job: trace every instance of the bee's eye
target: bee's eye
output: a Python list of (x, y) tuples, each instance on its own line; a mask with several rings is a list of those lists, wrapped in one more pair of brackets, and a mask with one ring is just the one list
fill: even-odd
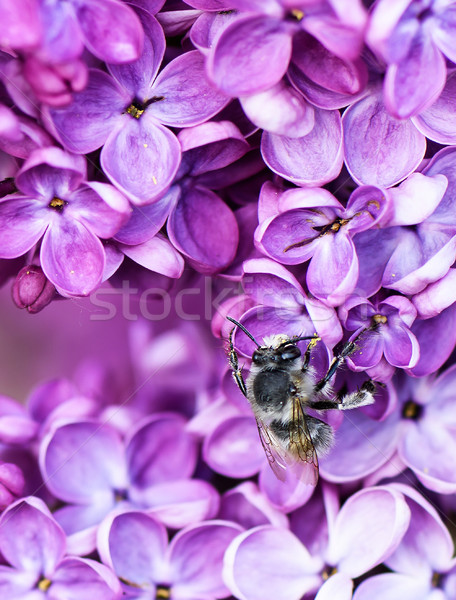
[(281, 352), (281, 359), (285, 361), (295, 359), (300, 357), (301, 356), (301, 352), (299, 348), (294, 344), (290, 344), (286, 346), (285, 346)]
[(252, 361), (256, 363), (261, 362), (263, 357), (262, 358), (262, 354), (257, 351), (255, 351), (252, 356)]

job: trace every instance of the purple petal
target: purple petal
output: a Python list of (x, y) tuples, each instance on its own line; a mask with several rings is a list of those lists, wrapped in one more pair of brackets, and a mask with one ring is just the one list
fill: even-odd
[(222, 270), (232, 262), (236, 252), (239, 234), (236, 219), (230, 208), (213, 192), (203, 187), (195, 185), (183, 193), (176, 207), (169, 217), (167, 228), (169, 239), (178, 250), (188, 258), (191, 265), (201, 273), (214, 273)]
[(394, 366), (401, 368), (412, 368), (417, 364), (420, 354), (420, 347), (418, 341), (413, 333), (405, 326), (386, 328), (381, 332), (384, 338), (384, 352), (386, 360)]
[(81, 223), (58, 214), (57, 217), (45, 233), (42, 243), (40, 257), (43, 270), (48, 279), (56, 286), (69, 294), (80, 295), (87, 295), (97, 287), (101, 281), (105, 262), (104, 250), (100, 240)]
[(65, 209), (65, 214), (72, 217), (77, 220), (81, 221), (86, 227), (98, 237), (105, 238), (110, 238), (118, 231), (122, 224), (126, 222), (131, 211), (130, 205), (124, 196), (115, 188), (109, 184), (98, 182), (91, 182), (86, 186), (82, 186), (75, 192), (71, 195), (71, 201)]
[[(442, 366), (452, 353), (456, 343), (456, 305), (453, 304), (438, 315), (430, 319), (415, 321), (412, 331), (418, 340), (420, 347), (420, 358), (418, 362), (410, 371), (413, 376), (420, 377), (436, 372)], [(438, 338), (438, 345), (434, 342)]]
[(2, 25), (2, 30), (0, 38), (2, 46), (6, 48), (21, 49), (34, 48), (40, 43), (42, 34), (41, 22), (39, 13), (40, 5), (36, 0), (19, 0), (19, 2), (13, 1), (7, 1), (3, 3), (0, 9), (0, 17)]
[(128, 115), (123, 115), (123, 127), (116, 130), (110, 135), (103, 148), (101, 155), (101, 164), (110, 180), (137, 205), (149, 204), (162, 195), (171, 184), (177, 171), (180, 160), (180, 147), (176, 136), (168, 129), (155, 122), (147, 111), (138, 120)]
[(281, 81), (274, 86), (262, 92), (240, 98), (241, 104), (246, 115), (258, 127), (275, 134), (296, 138), (303, 137), (312, 131), (315, 122), (313, 109), (295, 89)]
[(143, 512), (130, 511), (117, 515), (110, 515), (100, 526), (97, 538), (97, 547), (103, 561), (113, 568), (118, 577), (130, 582), (132, 586), (150, 584), (160, 581), (164, 571), (165, 554), (168, 543), (167, 531), (163, 524)]
[(127, 457), (131, 482), (136, 488), (143, 488), (158, 483), (180, 479), (188, 477), (193, 473), (196, 462), (196, 443), (185, 429), (186, 421), (181, 415), (170, 413), (162, 413), (148, 418), (132, 436), (127, 446)]
[(212, 121), (193, 127), (184, 129), (179, 132), (178, 138), (184, 153), (181, 169), (186, 166), (190, 168), (188, 175), (196, 176), (228, 166), (243, 156), (250, 148), (244, 137), (236, 126), (228, 121)]
[(215, 90), (207, 79), (204, 56), (197, 50), (186, 53), (176, 58), (168, 64), (158, 76), (153, 87), (153, 96), (163, 100), (152, 103), (148, 109), (155, 119), (164, 124), (176, 127), (185, 127), (202, 123), (218, 113), (229, 101), (229, 97)]
[(41, 470), (47, 486), (55, 496), (69, 502), (90, 503), (97, 499), (111, 502), (113, 491), (125, 489), (126, 485), (126, 473), (122, 442), (117, 431), (106, 425), (102, 425), (94, 421), (81, 421), (62, 425), (50, 433), (44, 438), (41, 449), (40, 462)]
[(429, 285), (421, 292), (415, 295), (412, 299), (414, 306), (417, 308), (419, 316), (423, 319), (428, 319), (437, 316), (444, 310), (456, 302), (456, 269), (451, 268), (446, 275), (436, 282)]
[(359, 277), (356, 290), (357, 289), (362, 297), (369, 297), (375, 293), (381, 288), (384, 271), (388, 261), (396, 248), (401, 238), (402, 230), (400, 227), (390, 227), (392, 228), (370, 230), (362, 232), (354, 237), (354, 243), (359, 262)]
[(335, 573), (325, 582), (323, 584), (315, 597), (315, 600), (352, 600), (353, 588), (353, 582), (345, 573)]
[(29, 157), (16, 176), (16, 182), (19, 188), (26, 195), (40, 199), (47, 204), (54, 195), (64, 198), (79, 186), (86, 177), (87, 165), (85, 158), (69, 153), (55, 147), (36, 149)]
[[(382, 466), (395, 452), (399, 438), (399, 417), (396, 412), (380, 423), (370, 418), (361, 411), (353, 411), (349, 414), (345, 412), (343, 422), (336, 434), (336, 441), (337, 449), (320, 460), (320, 473), (326, 479), (333, 482), (353, 481), (364, 477)], [(381, 454), (377, 448), (382, 448)]]
[(230, 594), (222, 579), (222, 569), (224, 554), (231, 541), (242, 531), (242, 527), (236, 524), (218, 520), (188, 527), (177, 534), (170, 543), (169, 556), (173, 593), (176, 600), (192, 597), (224, 597)]
[(128, 6), (116, 0), (79, 0), (75, 6), (76, 14), (88, 48), (97, 58), (109, 63), (121, 63), (135, 61), (140, 55), (142, 50), (144, 33), (140, 22), (135, 12)]
[(433, 572), (441, 572), (447, 570), (451, 562), (453, 551), (453, 544), (450, 534), (441, 519), (436, 509), (431, 503), (425, 500), (421, 494), (409, 486), (401, 484), (393, 484), (395, 489), (403, 494), (411, 511), (410, 525), (396, 552), (385, 561), (387, 566), (394, 571), (415, 576), (432, 578)]
[(158, 518), (169, 528), (178, 529), (197, 522), (212, 518), (217, 514), (219, 506), (219, 496), (216, 490), (207, 482), (196, 479), (165, 482), (143, 490), (137, 494), (138, 503), (150, 514)]
[(145, 33), (143, 50), (140, 57), (130, 64), (111, 64), (107, 67), (115, 79), (134, 97), (141, 101), (146, 101), (150, 95), (150, 90), (163, 58), (166, 44), (162, 28), (154, 16), (143, 10), (139, 10), (138, 15)]
[(239, 416), (226, 419), (205, 439), (203, 449), (203, 458), (213, 470), (226, 476), (240, 479), (250, 477), (257, 473), (263, 464), (265, 459), (264, 453), (259, 441), (257, 425), (253, 416)]
[(444, 195), (448, 186), (448, 180), (442, 175), (436, 175), (429, 177), (419, 173), (413, 173), (402, 183), (398, 187), (390, 189), (390, 193), (393, 200), (394, 213), (388, 222), (388, 226), (401, 225), (415, 225), (420, 223), (430, 216), (438, 206)]
[(309, 485), (309, 481), (314, 482), (314, 473), (311, 465), (299, 465), (298, 470), (299, 480), (292, 471), (285, 481), (280, 481), (273, 472), (268, 463), (264, 463), (259, 478), (259, 486), (261, 491), (267, 498), (273, 507), (285, 513), (289, 513), (306, 504), (309, 499), (312, 495), (315, 489), (313, 485)]
[(354, 290), (358, 279), (358, 261), (354, 244), (350, 237), (343, 232), (339, 232), (334, 235), (324, 236), (318, 242), (307, 272), (307, 284), (311, 293), (316, 297), (328, 304), (334, 306), (342, 304), (350, 293)]
[(242, 285), (245, 291), (256, 303), (270, 306), (274, 306), (294, 309), (301, 306), (305, 303), (306, 297), (305, 293), (298, 281), (285, 267), (267, 258), (245, 260), (243, 267), (244, 273), (242, 280)]
[(223, 30), (208, 60), (208, 70), (209, 76), (221, 90), (230, 96), (243, 96), (256, 93), (271, 87), (281, 80), (288, 67), (291, 54), (292, 39), (287, 27), (282, 24), (278, 19), (261, 15), (253, 16), (248, 15), (235, 20)]
[(0, 520), (0, 549), (7, 562), (16, 568), (25, 571), (33, 571), (37, 575), (52, 576), (57, 565), (64, 555), (65, 551), (65, 536), (62, 530), (52, 517), (50, 511), (41, 499), (30, 497), (18, 501), (6, 509)]
[(50, 215), (48, 211), (44, 209), (41, 203), (27, 198), (13, 198), (15, 199), (0, 201), (0, 227), (2, 231), (2, 235), (0, 243), (0, 258), (15, 258), (22, 255), (33, 247), (42, 236), (49, 224), (50, 219)]
[[(301, 89), (301, 84), (307, 81), (333, 94), (349, 100), (343, 106), (354, 100), (354, 96), (364, 88), (367, 82), (367, 70), (365, 64), (359, 60), (352, 62), (336, 56), (311, 36), (301, 33), (294, 37), (291, 71), (291, 80)], [(309, 86), (305, 86), (303, 90), (304, 96)]]
[(102, 503), (85, 505), (67, 505), (59, 509), (54, 512), (54, 517), (58, 523), (63, 529), (67, 536), (67, 554), (82, 556), (92, 554), (96, 548), (96, 536), (99, 523), (103, 520), (106, 515), (113, 507), (115, 501)]
[(315, 124), (311, 132), (302, 138), (293, 138), (264, 132), (262, 136), (261, 147), (262, 156), (267, 165), (276, 173), (288, 180), (298, 185), (317, 186), (323, 185), (336, 178), (341, 169), (343, 160), (342, 135), (340, 116), (338, 111), (328, 111), (320, 109), (315, 109)]
[(439, 143), (452, 145), (456, 143), (455, 126), (455, 112), (453, 108), (454, 103), (456, 80), (455, 72), (448, 72), (445, 86), (441, 94), (433, 104), (419, 114), (414, 116), (413, 121), (419, 131), (428, 138)]
[[(322, 566), (321, 559), (311, 557), (305, 548), (293, 534), (285, 529), (280, 529), (269, 526), (262, 526), (250, 530), (238, 536), (230, 545), (225, 555), (224, 574), (224, 581), (235, 597), (251, 600), (277, 600), (277, 598), (287, 598), (287, 600), (299, 600), (305, 593), (316, 590), (321, 582), (318, 572)], [(262, 559), (257, 561), (260, 552)]]
[(402, 494), (384, 486), (364, 489), (349, 498), (345, 503), (337, 516), (331, 536), (328, 558), (329, 563), (337, 566), (338, 570), (351, 577), (358, 577), (385, 560), (396, 549), (409, 525), (410, 519), (410, 510)]
[(432, 38), (443, 53), (453, 62), (456, 60), (456, 55), (454, 45), (454, 30), (456, 18), (456, 14), (455, 7), (450, 3), (442, 3), (441, 7), (439, 11), (436, 10), (434, 16), (437, 26), (432, 28)]
[(67, 557), (61, 562), (56, 570), (52, 580), (52, 596), (68, 600), (78, 600), (85, 595), (88, 594), (98, 600), (115, 600), (121, 597), (122, 592), (119, 580), (109, 568), (102, 564), (94, 560), (79, 558)]
[[(447, 494), (456, 492), (456, 477), (453, 458), (456, 451), (456, 442), (453, 434), (440, 424), (427, 421), (420, 422), (419, 426), (412, 425), (406, 433), (399, 448), (399, 455), (406, 465), (413, 470), (417, 477), (426, 487), (439, 493)], [(438, 455), (438, 460), (433, 459)]]
[(277, 527), (287, 528), (288, 524), (287, 517), (280, 511), (273, 507), (266, 497), (252, 481), (246, 481), (235, 488), (231, 489), (222, 496), (219, 514), (220, 518), (239, 523), (247, 530), (260, 525), (271, 524)]
[(180, 195), (180, 188), (177, 186), (172, 186), (168, 192), (161, 198), (151, 204), (138, 207), (133, 207), (130, 218), (124, 226), (118, 231), (114, 237), (117, 241), (124, 244), (133, 245), (140, 244), (154, 237), (160, 230), (163, 226), (170, 212), (177, 202)]
[[(389, 187), (399, 182), (413, 172), (420, 163), (424, 155), (426, 144), (424, 136), (418, 131), (410, 121), (399, 121), (390, 116), (378, 95), (372, 94), (347, 108), (343, 117), (345, 161), (348, 170), (357, 183)], [(409, 148), (407, 153), (401, 152), (404, 147)]]
[(102, 146), (114, 128), (122, 118), (122, 114), (132, 101), (131, 95), (118, 84), (112, 77), (101, 71), (93, 69), (89, 73), (88, 83), (84, 90), (73, 95), (73, 101), (68, 107), (61, 109), (54, 109), (49, 111), (52, 129), (66, 149), (80, 154), (91, 152)]
[(452, 231), (439, 230), (432, 227), (423, 227), (419, 232), (419, 237), (413, 230), (403, 228), (397, 246), (390, 259), (385, 269), (382, 282), (384, 287), (395, 289), (406, 294), (414, 294), (423, 290), (428, 284), (438, 280), (446, 274), (453, 263), (456, 250), (456, 235), (452, 235)]
[(355, 592), (353, 600), (384, 600), (386, 597), (389, 600), (429, 600), (430, 596), (430, 584), (428, 580), (397, 573), (385, 573), (373, 576), (362, 582)]
[(145, 268), (150, 270), (172, 278), (179, 278), (182, 274), (184, 267), (184, 260), (167, 239), (162, 234), (157, 234), (155, 237), (140, 244), (134, 246), (126, 245), (119, 245), (119, 249), (128, 257)]
[[(384, 352), (384, 341), (383, 336), (378, 334), (369, 332), (364, 335), (357, 348), (354, 353), (347, 358), (347, 364), (356, 371), (359, 371), (374, 367), (379, 364)], [(351, 337), (356, 338), (357, 332)]]
[(409, 53), (403, 60), (388, 67), (384, 83), (384, 92), (385, 104), (392, 115), (400, 120), (416, 115), (423, 110), (433, 104), (440, 94), (444, 87), (446, 79), (446, 68), (445, 59), (427, 34), (423, 34), (415, 37), (410, 47)]

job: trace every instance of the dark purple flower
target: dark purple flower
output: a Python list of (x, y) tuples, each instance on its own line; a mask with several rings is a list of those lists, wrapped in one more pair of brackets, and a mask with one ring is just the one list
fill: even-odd
[(15, 258), (29, 251), (42, 239), (40, 254), (40, 263), (46, 277), (64, 295), (87, 295), (101, 282), (105, 261), (105, 255), (100, 238), (108, 238), (114, 235), (127, 218), (130, 211), (128, 202), (113, 186), (103, 183), (86, 181), (86, 163), (85, 158), (65, 153), (58, 148), (47, 148), (33, 152), (15, 177), (19, 194), (4, 198), (0, 203), (0, 221), (3, 233), (0, 245), (0, 257)]
[(322, 0), (314, 2), (298, 1), (291, 4), (285, 0), (233, 0), (230, 7), (235, 8), (246, 14), (239, 17), (222, 30), (209, 57), (208, 68), (210, 76), (220, 89), (233, 96), (244, 96), (270, 88), (280, 81), (287, 71), (292, 54), (293, 38), (304, 30), (316, 38), (332, 53), (343, 58), (352, 59), (358, 56), (362, 42), (362, 33), (366, 20), (366, 14), (360, 2), (351, 3), (351, 11), (346, 11), (340, 1)]
[(342, 323), (347, 330), (354, 332), (349, 340), (358, 338), (356, 342), (357, 348), (347, 359), (347, 363), (355, 370), (367, 370), (375, 368), (380, 362), (384, 355), (387, 362), (394, 367), (405, 368), (413, 368), (419, 360), (419, 345), (417, 340), (410, 329), (416, 317), (416, 309), (408, 299), (399, 295), (394, 295), (380, 301), (374, 302), (359, 297), (349, 298), (339, 310)]
[(398, 119), (403, 119), (414, 115), (430, 105), (437, 99), (445, 84), (446, 74), (445, 56), (452, 61), (456, 62), (455, 25), (455, 5), (451, 0), (442, 2), (438, 0), (381, 0), (376, 3), (371, 15), (367, 32), (367, 41), (373, 50), (378, 53), (387, 66), (384, 88), (385, 101), (389, 111)]
[(161, 197), (171, 184), (179, 166), (181, 155), (180, 145), (176, 137), (165, 125), (173, 127), (186, 127), (202, 123), (214, 115), (227, 104), (228, 98), (213, 89), (205, 77), (204, 57), (197, 51), (188, 52), (174, 59), (157, 75), (165, 50), (165, 41), (162, 29), (156, 19), (148, 13), (140, 11), (145, 34), (144, 52), (139, 59), (128, 65), (109, 65), (110, 75), (95, 69), (90, 71), (88, 86), (82, 93), (75, 94), (73, 102), (67, 109), (49, 111), (53, 125), (63, 145), (73, 152), (88, 153), (102, 146), (101, 165), (106, 175), (137, 204), (148, 204)]
[(13, 285), (12, 292), (13, 300), (18, 308), (26, 308), (29, 313), (37, 313), (47, 306), (52, 300), (56, 293), (54, 285), (48, 280), (39, 266), (35, 265), (31, 265), (22, 268), (19, 272)]
[(97, 543), (99, 553), (103, 561), (113, 569), (123, 584), (123, 592), (125, 597), (131, 600), (135, 599), (168, 597), (177, 600), (190, 600), (194, 598), (201, 600), (213, 600), (226, 597), (230, 594), (222, 579), (222, 563), (225, 550), (234, 537), (243, 530), (239, 525), (226, 521), (208, 521), (181, 529), (169, 544), (166, 529), (161, 523), (145, 513), (134, 511), (130, 511), (108, 517), (100, 527)]
[(0, 509), (3, 510), (16, 499), (21, 496), (24, 491), (25, 484), (25, 480), (23, 472), (16, 464), (1, 462), (0, 465)]
[[(284, 264), (294, 265), (310, 260), (306, 278), (309, 291), (324, 303), (334, 306), (342, 303), (355, 288), (358, 280), (359, 266), (356, 250), (352, 238), (358, 233), (373, 227), (383, 219), (387, 219), (391, 210), (391, 202), (388, 194), (381, 189), (364, 185), (353, 192), (345, 209), (326, 189), (293, 189), (277, 194), (275, 210), (268, 217), (261, 221), (255, 235), (257, 246), (270, 257)], [(265, 184), (262, 194), (268, 194), (270, 184)]]
[(93, 560), (65, 556), (66, 546), (65, 534), (53, 518), (49, 510), (42, 500), (34, 497), (28, 497), (18, 501), (5, 510), (0, 519), (0, 550), (5, 561), (0, 574), (0, 590), (4, 598), (76, 598), (80, 598), (88, 594), (101, 600), (118, 600), (121, 596), (121, 588), (118, 580), (111, 569)]

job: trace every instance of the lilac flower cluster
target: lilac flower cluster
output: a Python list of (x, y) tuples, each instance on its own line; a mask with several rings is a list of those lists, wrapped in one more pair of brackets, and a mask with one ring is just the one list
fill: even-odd
[[(32, 600), (74, 598), (177, 600), (355, 600), (456, 598), (456, 566), (453, 543), (456, 477), (456, 0), (31, 0), (4, 0), (0, 6), (0, 285), (11, 288), (13, 303), (32, 314), (87, 297), (93, 319), (111, 321), (116, 294), (129, 327), (129, 363), (124, 366), (127, 388), (116, 387), (104, 361), (76, 369), (74, 377), (49, 378), (34, 387), (25, 401), (0, 395), (0, 598)], [(335, 432), (336, 447), (320, 460), (320, 481), (316, 488), (296, 478), (278, 482), (268, 465), (251, 408), (235, 385), (224, 350), (232, 325), (225, 316), (237, 319), (258, 340), (274, 334), (319, 337), (311, 356), (313, 372), (323, 375), (344, 342), (356, 340), (356, 347), (331, 383), (337, 395), (353, 392), (369, 379), (376, 382), (375, 404), (349, 412), (324, 416)], [(233, 338), (245, 374), (255, 346), (239, 331)]]

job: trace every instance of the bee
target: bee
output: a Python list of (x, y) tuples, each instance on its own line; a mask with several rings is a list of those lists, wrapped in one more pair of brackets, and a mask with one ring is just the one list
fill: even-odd
[[(329, 409), (345, 410), (373, 404), (376, 387), (372, 380), (366, 381), (359, 390), (345, 395), (340, 399), (331, 397), (330, 380), (347, 357), (355, 351), (357, 338), (345, 344), (339, 354), (334, 357), (325, 375), (319, 381), (310, 363), (312, 350), (320, 339), (316, 334), (312, 336), (300, 336), (274, 335), (264, 338), (264, 345), (260, 345), (250, 332), (241, 324), (230, 317), (226, 318), (236, 326), (230, 331), (228, 355), (233, 376), (239, 388), (251, 405), (257, 423), (260, 439), (270, 466), (279, 480), (286, 481), (289, 474), (311, 485), (316, 485), (319, 471), (318, 456), (327, 453), (333, 444), (334, 434), (332, 427), (316, 417), (308, 414), (306, 410), (325, 411)], [(248, 377), (244, 380), (233, 341), (233, 335), (237, 326), (257, 346), (252, 356), (252, 363)], [(305, 340), (309, 341), (303, 357), (297, 343)]]

